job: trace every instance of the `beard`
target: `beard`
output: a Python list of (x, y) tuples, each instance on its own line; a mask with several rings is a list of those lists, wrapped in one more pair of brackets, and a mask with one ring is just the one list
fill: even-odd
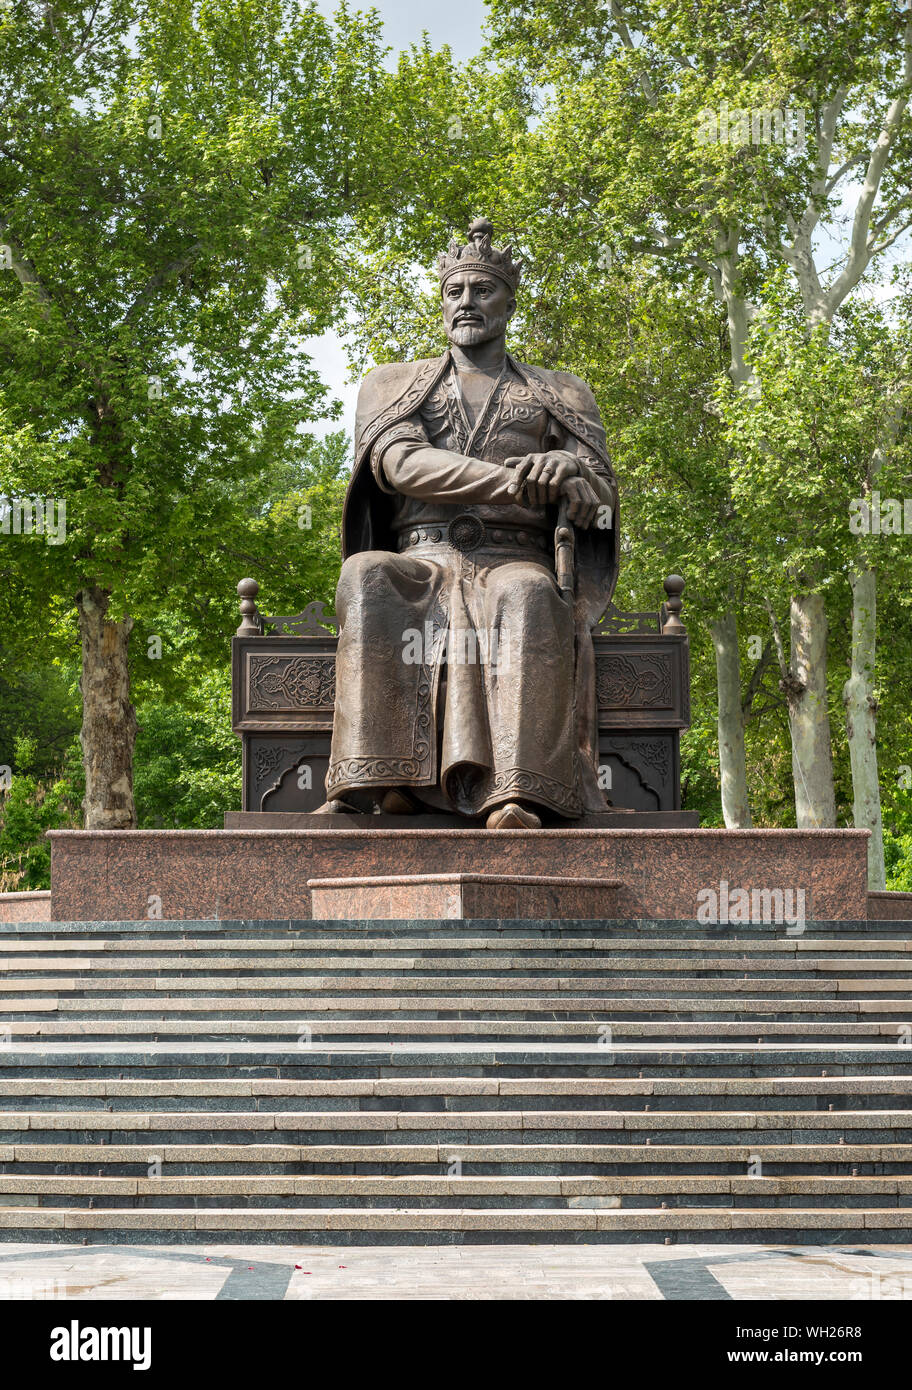
[(491, 333), (488, 325), (472, 324), (463, 324), (458, 326), (453, 326), (449, 331), (448, 335), (450, 342), (458, 346), (465, 347), (478, 345), (488, 340), (495, 335)]
[(504, 313), (488, 318), (484, 324), (467, 324), (451, 325), (447, 331), (447, 335), (450, 342), (457, 346), (464, 347), (477, 346), (496, 338), (505, 332), (508, 321), (508, 315)]

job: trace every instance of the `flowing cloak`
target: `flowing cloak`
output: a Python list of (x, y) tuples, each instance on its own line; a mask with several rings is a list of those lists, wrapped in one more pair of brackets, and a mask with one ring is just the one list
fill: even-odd
[[(581, 810), (604, 810), (606, 802), (597, 780), (598, 748), (594, 653), (590, 633), (610, 600), (617, 580), (619, 544), (616, 483), (607, 450), (606, 437), (595, 400), (587, 385), (571, 373), (533, 367), (510, 358), (508, 362), (542, 407), (580, 444), (579, 456), (611, 483), (615, 499), (611, 527), (574, 528), (575, 711), (578, 752), (578, 787)], [(418, 411), (452, 363), (449, 351), (440, 357), (380, 366), (366, 376), (360, 387), (356, 415), (354, 468), (343, 507), (342, 532), (342, 559), (366, 551), (395, 551), (398, 547), (393, 527), (394, 498), (378, 486), (369, 463), (374, 443)]]

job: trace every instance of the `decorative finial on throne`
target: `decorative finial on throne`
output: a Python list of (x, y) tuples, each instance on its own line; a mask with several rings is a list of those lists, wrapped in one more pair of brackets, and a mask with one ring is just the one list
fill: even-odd
[(238, 583), (237, 590), (240, 600), (241, 624), (237, 630), (237, 636), (249, 636), (262, 635), (262, 626), (260, 622), (256, 600), (259, 590), (259, 583), (251, 578), (245, 578)]
[(680, 614), (683, 604), (682, 595), (685, 585), (684, 579), (677, 575), (671, 575), (666, 578), (663, 585), (667, 598), (664, 607), (667, 614), (662, 629), (663, 634), (684, 634), (686, 630), (680, 618)]

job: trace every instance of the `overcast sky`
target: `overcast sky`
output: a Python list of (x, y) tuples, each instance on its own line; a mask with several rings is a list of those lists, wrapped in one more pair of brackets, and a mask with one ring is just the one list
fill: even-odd
[[(458, 60), (465, 59), (476, 53), (481, 45), (481, 29), (485, 8), (483, 0), (450, 0), (449, 4), (436, 0), (378, 0), (371, 4), (361, 1), (351, 6), (364, 12), (375, 8), (383, 18), (386, 41), (398, 50), (420, 41), (423, 30), (428, 32), (435, 47), (449, 44)], [(328, 17), (332, 17), (337, 7), (336, 0), (318, 0), (318, 8)]]

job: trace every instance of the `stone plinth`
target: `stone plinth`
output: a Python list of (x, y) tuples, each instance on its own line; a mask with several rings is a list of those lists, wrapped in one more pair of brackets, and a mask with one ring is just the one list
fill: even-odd
[(606, 879), (550, 876), (443, 873), (433, 874), (309, 880), (314, 918), (321, 920), (392, 920), (527, 919), (532, 920), (615, 919), (619, 882)]
[(0, 893), (0, 921), (9, 923), (18, 922), (51, 920), (51, 896), (49, 891), (30, 891)]
[[(302, 812), (254, 812), (235, 811), (224, 813), (225, 829), (319, 829), (336, 828), (339, 824), (348, 829), (451, 829), (485, 829), (486, 817), (463, 817), (452, 814), (419, 813), (405, 818), (401, 815), (383, 814), (346, 814), (338, 819), (321, 814)], [(637, 811), (625, 809), (616, 809), (602, 812), (588, 812), (573, 822), (573, 828), (600, 829), (674, 829), (699, 827), (699, 813), (684, 811)], [(547, 821), (543, 828), (549, 833), (566, 827), (566, 821), (557, 825)]]
[(912, 893), (895, 891), (873, 891), (868, 894), (869, 900), (868, 917), (873, 920), (894, 921), (912, 921)]
[(230, 830), (52, 831), (52, 920), (223, 919), (303, 919), (313, 916), (308, 880), (447, 874), (524, 875), (617, 882), (615, 915), (619, 918), (696, 919), (708, 892), (731, 895), (735, 889), (803, 892), (807, 921), (859, 921), (867, 919), (867, 832), (854, 830), (572, 829), (487, 831), (483, 829), (334, 829)]

